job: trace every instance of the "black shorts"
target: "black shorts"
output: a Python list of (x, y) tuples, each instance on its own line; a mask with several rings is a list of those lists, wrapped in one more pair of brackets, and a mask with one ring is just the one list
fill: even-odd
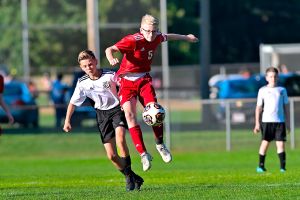
[(97, 117), (97, 126), (100, 133), (100, 136), (103, 144), (108, 142), (111, 139), (115, 137), (115, 129), (120, 126), (127, 128), (127, 123), (126, 121), (124, 112), (122, 111), (120, 106), (118, 106), (114, 108), (109, 110), (100, 110), (96, 109)]
[(269, 142), (273, 140), (278, 141), (286, 141), (286, 129), (285, 124), (284, 122), (280, 123), (268, 123), (262, 122), (261, 126), (262, 140), (264, 140), (269, 141)]

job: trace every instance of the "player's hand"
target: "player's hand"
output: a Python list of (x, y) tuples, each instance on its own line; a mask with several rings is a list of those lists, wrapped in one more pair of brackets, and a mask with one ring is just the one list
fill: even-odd
[(187, 37), (189, 39), (186, 39), (190, 42), (198, 42), (199, 41), (197, 37), (196, 37), (192, 34), (188, 34)]
[(71, 131), (72, 127), (70, 123), (65, 123), (63, 129), (66, 133), (67, 131), (67, 133)]
[(257, 127), (257, 124), (253, 130), (253, 133), (256, 134), (260, 132), (260, 126), (258, 125)]
[(110, 60), (109, 61), (110, 65), (113, 66), (117, 65), (119, 62), (118, 58), (114, 58)]

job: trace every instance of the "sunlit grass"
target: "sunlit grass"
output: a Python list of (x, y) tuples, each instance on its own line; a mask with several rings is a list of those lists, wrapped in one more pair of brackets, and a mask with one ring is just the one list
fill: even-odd
[[(209, 132), (199, 133), (195, 132), (175, 133), (172, 137), (173, 162), (167, 165), (163, 162), (154, 148), (153, 135), (145, 132), (145, 141), (148, 149), (154, 157), (152, 169), (148, 172), (142, 172), (139, 157), (133, 147), (131, 140), (127, 137), (132, 157), (132, 168), (144, 178), (145, 182), (140, 192), (125, 192), (124, 177), (112, 165), (106, 157), (98, 134), (83, 133), (79, 134), (66, 134), (61, 132), (48, 134), (4, 135), (0, 137), (0, 199), (298, 199), (298, 193), (300, 189), (299, 150), (287, 150), (287, 173), (279, 173), (279, 164), (275, 149), (271, 146), (267, 156), (266, 165), (268, 172), (264, 174), (257, 174), (255, 170), (257, 163), (257, 154), (259, 138), (251, 135), (253, 146), (235, 142), (235, 149), (231, 152), (225, 152), (223, 132)], [(244, 136), (238, 135), (237, 138), (248, 137), (248, 135)]]

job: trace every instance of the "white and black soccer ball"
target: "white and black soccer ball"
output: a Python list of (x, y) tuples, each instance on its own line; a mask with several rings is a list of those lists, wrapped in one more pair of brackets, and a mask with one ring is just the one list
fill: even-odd
[(165, 111), (163, 107), (159, 104), (154, 102), (146, 105), (144, 109), (142, 114), (143, 120), (147, 125), (152, 126), (157, 126), (163, 123), (165, 116)]

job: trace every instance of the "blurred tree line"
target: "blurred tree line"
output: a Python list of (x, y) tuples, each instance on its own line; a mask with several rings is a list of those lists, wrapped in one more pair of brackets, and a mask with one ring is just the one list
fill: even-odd
[[(296, 43), (300, 41), (300, 36), (298, 32), (300, 20), (300, 1), (296, 0), (225, 0), (211, 0), (211, 63), (259, 62), (259, 43)], [(77, 53), (87, 47), (86, 16), (86, 2), (82, 0), (28, 0), (28, 10), (30, 62), (32, 72), (46, 70), (52, 67), (61, 68), (67, 66), (77, 66)], [(140, 19), (146, 12), (159, 17), (159, 0), (150, 1), (146, 0), (99, 0), (100, 44), (100, 57), (101, 65), (108, 66), (104, 53), (105, 48), (115, 43), (124, 36), (138, 31)], [(11, 69), (16, 69), (17, 74), (22, 74), (22, 26), (20, 0), (0, 0), (0, 64), (5, 64)], [(167, 0), (168, 32), (185, 34), (193, 33), (199, 37), (201, 24), (200, 13), (200, 0), (191, 0), (187, 1), (177, 0)], [(183, 42), (169, 42), (169, 62), (171, 66), (195, 64), (200, 63), (199, 56), (199, 45)], [(127, 22), (130, 26), (119, 28), (108, 25)], [(154, 64), (160, 64), (160, 58), (157, 56)]]

